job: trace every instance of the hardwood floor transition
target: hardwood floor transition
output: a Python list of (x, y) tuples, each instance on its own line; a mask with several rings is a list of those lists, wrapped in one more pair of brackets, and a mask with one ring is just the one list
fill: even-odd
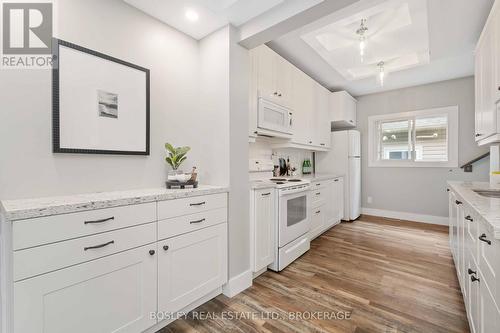
[(361, 333), (368, 332), (469, 332), (462, 296), (448, 244), (448, 227), (365, 216), (354, 222), (341, 224), (326, 232), (311, 243), (311, 250), (280, 273), (268, 271), (255, 279), (252, 287), (231, 299), (222, 295), (199, 307), (183, 319), (179, 319), (158, 333), (183, 332), (345, 332)]

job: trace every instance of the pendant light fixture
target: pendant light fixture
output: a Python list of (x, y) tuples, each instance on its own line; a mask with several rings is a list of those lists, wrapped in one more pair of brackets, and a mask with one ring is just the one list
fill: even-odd
[(380, 61), (377, 65), (379, 69), (378, 79), (381, 86), (384, 86), (384, 82), (386, 74), (385, 72), (384, 65), (385, 65), (384, 61)]
[(359, 37), (359, 46), (361, 62), (365, 61), (364, 60), (365, 51), (366, 45), (366, 38), (365, 34), (368, 30), (368, 28), (366, 25), (366, 19), (362, 19), (360, 25), (360, 26), (356, 31), (356, 33)]

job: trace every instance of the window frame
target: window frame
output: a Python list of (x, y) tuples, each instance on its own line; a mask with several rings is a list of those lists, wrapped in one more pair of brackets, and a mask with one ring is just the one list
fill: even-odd
[[(369, 130), (368, 141), (369, 167), (454, 167), (458, 167), (458, 140), (459, 118), (459, 106), (448, 106), (439, 108), (425, 109), (413, 111), (372, 116), (368, 117), (368, 122)], [(440, 116), (441, 115), (447, 115), (447, 145), (448, 161), (416, 161), (416, 118)], [(380, 132), (378, 126), (379, 121), (401, 121), (408, 120), (412, 122), (410, 126), (411, 132), (409, 136), (409, 153), (412, 159), (404, 160), (382, 160), (379, 158)]]

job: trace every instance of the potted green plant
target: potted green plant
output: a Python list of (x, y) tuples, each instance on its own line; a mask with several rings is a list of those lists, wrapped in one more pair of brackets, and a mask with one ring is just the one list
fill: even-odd
[[(171, 166), (172, 170), (169, 172), (168, 177), (169, 180), (174, 180), (185, 181), (191, 178), (185, 175), (183, 171), (179, 169), (181, 165), (187, 158), (187, 154), (191, 148), (187, 146), (181, 147), (174, 147), (171, 143), (166, 143), (165, 148), (167, 151), (168, 155), (165, 159), (167, 163)], [(188, 179), (183, 179), (187, 177)]]

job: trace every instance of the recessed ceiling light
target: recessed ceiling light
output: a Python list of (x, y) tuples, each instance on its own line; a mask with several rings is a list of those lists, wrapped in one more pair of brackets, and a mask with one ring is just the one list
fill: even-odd
[(199, 18), (199, 17), (198, 13), (193, 10), (189, 9), (187, 11), (186, 9), (185, 15), (188, 20), (194, 22), (198, 20)]

